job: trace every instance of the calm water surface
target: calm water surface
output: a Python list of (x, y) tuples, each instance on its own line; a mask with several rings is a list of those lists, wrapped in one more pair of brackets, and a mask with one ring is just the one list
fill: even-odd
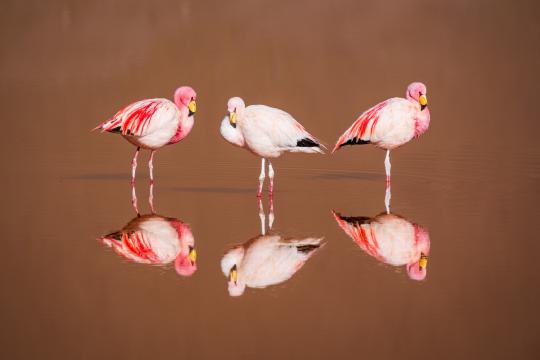
[[(538, 239), (540, 156), (537, 97), (540, 29), (538, 4), (531, 2), (450, 2), (310, 2), (278, 5), (270, 1), (214, 3), (203, 1), (124, 2), (7, 1), (0, 16), (2, 56), (0, 62), (2, 116), (2, 272), (0, 356), (7, 359), (143, 359), (166, 358), (199, 359), (391, 358), (478, 359), (535, 358), (540, 350), (538, 300)], [(218, 129), (229, 96), (240, 95), (249, 103), (263, 103), (286, 109), (330, 147), (362, 110), (387, 97), (402, 96), (408, 83), (419, 79), (428, 85), (432, 126), (425, 135), (393, 153), (391, 214), (408, 226), (423, 228), (429, 235), (427, 274), (424, 281), (411, 280), (406, 264), (389, 264), (364, 249), (361, 235), (350, 236), (333, 215), (338, 212), (357, 233), (362, 223), (385, 212), (384, 152), (371, 147), (348, 147), (333, 155), (287, 155), (275, 161), (276, 189), (272, 207), (266, 193), (260, 206), (255, 195), (260, 159), (221, 140)], [(147, 152), (140, 156), (137, 189), (140, 218), (131, 207), (130, 162), (135, 148), (116, 136), (88, 131), (133, 99), (171, 96), (177, 86), (187, 83), (197, 89), (199, 109), (194, 130), (185, 141), (158, 151), (155, 159), (154, 216), (150, 215)], [(301, 254), (304, 262), (282, 263), (282, 276), (267, 280), (263, 289), (253, 282), (232, 297), (220, 262), (232, 251), (278, 246), (284, 254)], [(183, 235), (180, 243), (170, 234), (177, 227)], [(193, 247), (198, 255), (194, 264), (186, 255)], [(149, 218), (155, 226), (141, 230)]]

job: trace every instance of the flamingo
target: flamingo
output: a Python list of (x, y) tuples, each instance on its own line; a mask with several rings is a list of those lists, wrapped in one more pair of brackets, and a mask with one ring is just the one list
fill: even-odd
[[(230, 296), (239, 296), (244, 293), (246, 286), (253, 288), (261, 288), (285, 282), (301, 269), (306, 262), (324, 245), (323, 238), (317, 238), (311, 237), (298, 239), (294, 238), (285, 238), (278, 234), (266, 234), (265, 227), (265, 218), (262, 204), (259, 199), (259, 214), (262, 233), (258, 236), (230, 249), (223, 257), (221, 261), (221, 268), (223, 273), (228, 279), (228, 291)], [(271, 229), (274, 218), (272, 201), (270, 199), (269, 229)]]
[(197, 255), (194, 245), (194, 236), (189, 226), (178, 219), (166, 217), (154, 214), (136, 216), (126, 225), (122, 229), (103, 236), (99, 239), (102, 243), (110, 247), (119, 255), (129, 260), (137, 263), (157, 265), (165, 265), (173, 262), (177, 273), (182, 276), (191, 276), (197, 269), (196, 261)]
[(183, 86), (176, 90), (174, 96), (174, 102), (164, 98), (148, 99), (135, 102), (118, 111), (111, 119), (97, 126), (94, 130), (100, 129), (104, 132), (108, 132), (121, 134), (125, 139), (137, 147), (132, 163), (132, 183), (134, 183), (137, 165), (137, 158), (141, 148), (150, 150), (149, 170), (151, 183), (153, 183), (153, 157), (156, 150), (168, 144), (174, 144), (187, 137), (194, 125), (194, 115), (196, 111), (196, 93), (190, 86)]
[(430, 239), (428, 231), (420, 225), (414, 224), (402, 217), (389, 213), (383, 213), (373, 218), (365, 217), (345, 217), (333, 211), (334, 217), (341, 229), (363, 250), (380, 261), (393, 266), (406, 266), (408, 276), (414, 280), (424, 280), (427, 273), (427, 265), (430, 248)]
[(227, 106), (229, 114), (222, 121), (220, 131), (223, 138), (234, 145), (245, 148), (254, 154), (261, 157), (261, 169), (257, 196), (261, 197), (265, 173), (265, 160), (268, 159), (268, 175), (270, 179), (269, 194), (273, 196), (273, 181), (275, 173), (270, 159), (277, 158), (285, 152), (323, 153), (320, 142), (308, 132), (288, 113), (279, 109), (263, 105), (253, 105), (246, 107), (244, 101), (238, 97), (230, 98)]
[(386, 150), (385, 165), (387, 184), (391, 182), (391, 174), (390, 151), (421, 135), (429, 128), (430, 116), (426, 94), (427, 90), (425, 84), (418, 82), (414, 82), (407, 87), (406, 98), (391, 98), (378, 104), (361, 114), (348, 130), (344, 132), (338, 140), (332, 152), (333, 153), (342, 147), (348, 145), (372, 144)]

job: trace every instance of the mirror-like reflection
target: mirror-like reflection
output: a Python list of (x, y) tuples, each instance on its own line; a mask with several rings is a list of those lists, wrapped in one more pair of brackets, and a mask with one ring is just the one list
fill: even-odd
[(384, 263), (394, 266), (405, 266), (409, 277), (414, 280), (425, 280), (427, 273), (427, 266), (430, 249), (430, 237), (426, 228), (410, 221), (403, 217), (390, 213), (390, 200), (391, 196), (390, 187), (386, 187), (385, 206), (387, 211), (374, 217), (357, 216), (351, 217), (341, 215), (333, 210), (333, 214), (339, 226), (363, 251)]
[(140, 215), (136, 206), (135, 188), (132, 189), (132, 202), (137, 213), (136, 217), (131, 220), (120, 230), (112, 232), (99, 238), (100, 242), (112, 248), (117, 254), (130, 261), (138, 263), (164, 266), (173, 263), (177, 274), (181, 276), (191, 276), (197, 269), (197, 255), (193, 233), (187, 224), (176, 218), (161, 216), (154, 213), (153, 200), (153, 187), (151, 184), (149, 202), (152, 210), (152, 214)]
[[(310, 237), (304, 238), (292, 238), (273, 233), (266, 234), (265, 215), (261, 200), (259, 198), (259, 215), (261, 222), (261, 234), (245, 242), (230, 249), (223, 257), (221, 261), (221, 268), (223, 273), (228, 279), (228, 289), (230, 296), (239, 296), (243, 294), (246, 287), (255, 288), (261, 288), (282, 283), (288, 280), (324, 245), (323, 238)], [(270, 210), (268, 216), (268, 227), (270, 231), (274, 220), (273, 203), (270, 198)]]

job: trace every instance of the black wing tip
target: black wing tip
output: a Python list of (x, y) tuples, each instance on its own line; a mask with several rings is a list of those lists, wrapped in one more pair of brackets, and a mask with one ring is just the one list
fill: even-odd
[(320, 144), (309, 138), (304, 138), (302, 139), (297, 141), (297, 147), (320, 147)]
[(360, 145), (368, 144), (372, 143), (368, 140), (362, 140), (358, 138), (352, 138), (341, 144), (340, 144), (339, 148), (349, 145)]
[(319, 248), (320, 248), (321, 245), (319, 244), (307, 244), (305, 245), (299, 245), (296, 247), (298, 252), (305, 253), (303, 254), (308, 254)]
[(353, 216), (349, 217), (340, 215), (339, 213), (335, 213), (336, 216), (341, 220), (351, 224), (355, 224), (358, 225), (370, 223), (372, 220), (372, 218), (363, 216)]

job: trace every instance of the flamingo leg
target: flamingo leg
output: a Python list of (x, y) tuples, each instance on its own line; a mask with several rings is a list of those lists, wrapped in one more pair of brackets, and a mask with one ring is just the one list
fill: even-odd
[(268, 222), (268, 226), (269, 230), (271, 230), (273, 225), (274, 219), (274, 214), (273, 199), (271, 196), (269, 200), (270, 202), (270, 208), (268, 218), (269, 216)]
[(153, 214), (155, 214), (154, 204), (153, 202), (154, 196), (153, 192), (154, 186), (153, 180), (150, 184), (149, 195), (149, 203), (152, 215)]
[(260, 198), (262, 194), (262, 190), (265, 177), (265, 158), (262, 158), (261, 161), (261, 172), (259, 176), (259, 184), (257, 196)]
[(390, 154), (390, 150), (387, 150), (385, 160), (386, 179), (387, 186), (389, 186), (389, 185), (391, 181), (391, 169)]
[(390, 214), (390, 210), (391, 192), (391, 187), (389, 183), (387, 183), (385, 194), (385, 201), (386, 213), (389, 214)]
[(265, 235), (266, 231), (265, 226), (265, 218), (264, 209), (262, 203), (262, 201), (259, 196), (258, 201), (259, 215), (261, 227), (261, 234), (264, 235)]
[(272, 197), (273, 193), (273, 183), (274, 175), (275, 173), (270, 160), (268, 160), (268, 174), (270, 179), (269, 192), (270, 197)]
[(152, 150), (151, 153), (149, 163), (148, 162), (149, 170), (150, 182), (153, 186), (154, 181), (153, 170), (153, 159), (155, 150)]
[(132, 176), (131, 181), (133, 185), (135, 182), (136, 171), (137, 165), (137, 159), (140, 149), (138, 146), (134, 156), (132, 160)]
[(135, 184), (136, 183), (132, 182), (132, 196), (131, 203), (132, 201), (132, 206), (137, 214), (138, 216), (139, 214), (139, 212), (137, 204), (137, 197), (136, 193)]

